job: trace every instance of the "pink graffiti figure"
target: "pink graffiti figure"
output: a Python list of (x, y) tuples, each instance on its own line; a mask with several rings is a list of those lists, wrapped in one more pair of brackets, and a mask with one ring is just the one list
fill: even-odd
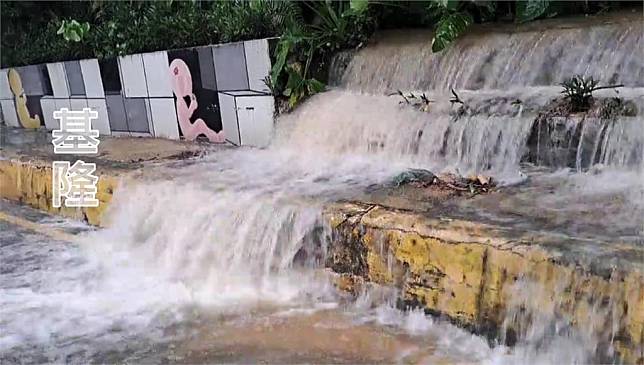
[[(190, 71), (188, 67), (184, 61), (180, 59), (174, 59), (170, 65), (170, 72), (173, 91), (176, 97), (176, 106), (179, 123), (182, 133), (187, 140), (193, 140), (202, 134), (206, 136), (210, 142), (221, 143), (225, 142), (223, 130), (219, 132), (215, 132), (207, 126), (203, 119), (199, 118), (193, 123), (189, 120), (198, 106), (196, 98), (192, 90), (192, 83)], [(188, 105), (183, 97), (190, 96), (190, 104)]]

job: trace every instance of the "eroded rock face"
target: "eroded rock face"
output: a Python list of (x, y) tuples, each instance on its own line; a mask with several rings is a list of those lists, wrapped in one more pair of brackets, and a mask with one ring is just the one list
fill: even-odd
[(611, 133), (618, 132), (629, 128), (630, 120), (637, 115), (637, 106), (631, 101), (625, 101), (619, 98), (593, 99), (589, 111), (574, 114), (569, 100), (559, 99), (554, 100), (540, 111), (535, 120), (528, 142), (528, 152), (524, 160), (539, 165), (544, 165), (559, 168), (567, 167), (581, 169), (586, 169), (594, 164), (612, 162), (618, 165), (634, 165), (640, 163), (641, 156), (634, 155), (621, 158), (617, 161), (611, 161)]
[(414, 213), (393, 210), (378, 206), (357, 206), (344, 204), (330, 207), (327, 213), (334, 224), (334, 238), (326, 265), (342, 275), (345, 283), (349, 274), (361, 280), (400, 287), (403, 293), (402, 301), (409, 305), (423, 306), (427, 312), (443, 315), (461, 326), (511, 345), (522, 340), (532, 326), (543, 326), (557, 323), (590, 333), (597, 339), (598, 359), (610, 358), (609, 344), (613, 343), (621, 357), (628, 362), (642, 361), (642, 332), (644, 328), (644, 299), (642, 272), (616, 270), (608, 277), (597, 274), (566, 256), (550, 252), (540, 244), (553, 238), (533, 236), (512, 236), (497, 227), (465, 221), (433, 219)]

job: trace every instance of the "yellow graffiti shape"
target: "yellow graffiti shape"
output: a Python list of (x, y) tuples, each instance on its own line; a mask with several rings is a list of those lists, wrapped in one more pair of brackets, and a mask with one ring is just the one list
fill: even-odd
[(27, 99), (22, 84), (19, 74), (15, 69), (9, 69), (8, 76), (11, 90), (15, 97), (15, 102), (18, 116), (20, 121), (24, 128), (39, 128), (41, 125), (40, 117), (36, 115), (32, 118), (27, 107)]

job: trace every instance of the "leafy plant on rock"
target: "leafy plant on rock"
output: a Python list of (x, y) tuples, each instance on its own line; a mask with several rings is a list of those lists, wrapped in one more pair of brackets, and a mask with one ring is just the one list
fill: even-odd
[(569, 79), (560, 84), (563, 88), (561, 93), (565, 95), (565, 98), (570, 101), (572, 112), (580, 112), (588, 110), (590, 108), (593, 96), (592, 95), (593, 92), (601, 89), (605, 89), (623, 87), (623, 85), (618, 85), (598, 86), (600, 82), (591, 77), (586, 78), (580, 75), (575, 75)]

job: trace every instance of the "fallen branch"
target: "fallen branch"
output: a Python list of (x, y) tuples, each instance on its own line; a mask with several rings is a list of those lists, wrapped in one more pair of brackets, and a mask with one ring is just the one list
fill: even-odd
[(591, 90), (594, 91), (595, 91), (603, 89), (611, 89), (624, 87), (624, 85), (623, 84), (619, 84), (617, 85), (613, 85), (601, 86), (595, 87)]
[(453, 88), (452, 87), (451, 92), (453, 96), (450, 100), (450, 102), (453, 106), (454, 103), (459, 103), (464, 105), (465, 104), (460, 98)]

